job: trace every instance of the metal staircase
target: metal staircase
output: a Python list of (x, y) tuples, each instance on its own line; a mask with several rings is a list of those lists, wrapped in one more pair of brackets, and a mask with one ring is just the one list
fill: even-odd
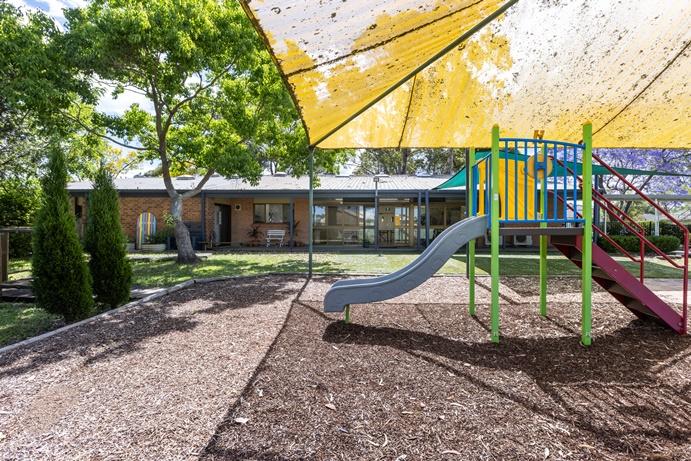
[[(659, 321), (679, 334), (684, 334), (686, 324), (685, 317), (661, 299), (643, 283), (629, 272), (624, 267), (597, 245), (593, 245), (592, 264), (592, 279), (641, 319), (653, 318)], [(582, 236), (551, 236), (551, 243), (555, 247), (578, 267), (582, 266), (581, 256)]]
[[(595, 243), (592, 248), (592, 279), (640, 318), (653, 318), (678, 333), (683, 334), (687, 333), (689, 256), (689, 232), (686, 227), (595, 154), (591, 157), (629, 187), (630, 190), (644, 200), (678, 227), (683, 237), (683, 246), (681, 262), (663, 252), (648, 239), (642, 226), (598, 191), (593, 188), (593, 201), (599, 208), (621, 224), (632, 235), (639, 239), (639, 253), (635, 255), (623, 248), (601, 229), (594, 224), (593, 230), (622, 254), (639, 265), (639, 274), (638, 278), (633, 275), (622, 265)], [(645, 285), (645, 259), (647, 251), (652, 251), (672, 266), (682, 271), (682, 306), (680, 311), (661, 299)], [(582, 267), (581, 252), (583, 235), (551, 235), (551, 244), (576, 265)], [(580, 215), (568, 201), (560, 200), (563, 206)]]

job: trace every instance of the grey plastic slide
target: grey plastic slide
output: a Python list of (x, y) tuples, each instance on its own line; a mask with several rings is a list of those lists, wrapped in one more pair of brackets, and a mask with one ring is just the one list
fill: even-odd
[(472, 240), (483, 236), (486, 232), (488, 220), (486, 216), (479, 216), (465, 219), (449, 227), (438, 236), (423, 253), (407, 266), (391, 274), (375, 278), (348, 280), (342, 280), (333, 284), (326, 294), (324, 301), (324, 312), (342, 312), (347, 304), (357, 304), (374, 302), (392, 298), (403, 294), (417, 287), (437, 272), (456, 252), (461, 247)]

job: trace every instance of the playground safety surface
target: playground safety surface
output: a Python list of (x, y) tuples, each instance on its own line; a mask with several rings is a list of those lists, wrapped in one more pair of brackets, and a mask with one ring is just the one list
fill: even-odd
[(681, 337), (653, 324), (641, 322), (603, 291), (594, 292), (593, 345), (589, 350), (579, 345), (580, 291), (578, 278), (550, 278), (549, 318), (538, 317), (536, 278), (502, 279), (502, 339), (499, 345), (489, 342), (488, 292), (478, 286), (478, 317), (467, 316), (467, 282), (462, 278), (438, 277), (393, 302), (352, 307), (353, 323), (348, 325), (321, 313), (321, 298), (332, 279), (319, 279), (309, 284), (293, 307), (284, 329), (238, 402), (231, 407), (203, 454), (202, 459), (390, 459), (506, 459), (691, 460), (691, 336)]
[(194, 459), (205, 446), (230, 405), (237, 399), (283, 325), (291, 304), (304, 284), (304, 278), (292, 276), (252, 277), (193, 286), (149, 303), (120, 311), (27, 346), (0, 355), (0, 460), (42, 459), (49, 460), (151, 460)]

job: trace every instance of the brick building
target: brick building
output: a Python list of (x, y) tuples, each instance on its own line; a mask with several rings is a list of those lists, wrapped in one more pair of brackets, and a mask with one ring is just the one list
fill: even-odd
[[(314, 242), (316, 246), (351, 247), (395, 247), (422, 248), (445, 228), (463, 218), (466, 213), (464, 190), (432, 190), (446, 180), (449, 176), (379, 176), (350, 176), (320, 175), (314, 193)], [(287, 245), (305, 246), (308, 233), (308, 177), (294, 178), (281, 173), (270, 176), (263, 176), (255, 186), (237, 178), (212, 177), (197, 196), (184, 200), (183, 219), (188, 225), (197, 249), (210, 240), (216, 245), (239, 246), (261, 245), (263, 241), (249, 236), (251, 228), (256, 227), (265, 235), (268, 229), (281, 229), (285, 231)], [(120, 196), (121, 223), (128, 238), (135, 239), (137, 217), (142, 213), (149, 212), (155, 215), (161, 228), (165, 215), (170, 211), (170, 202), (161, 177), (116, 178), (115, 184)], [(88, 211), (88, 194), (91, 189), (91, 182), (72, 182), (68, 187), (77, 219), (79, 232), (83, 232)], [(181, 192), (194, 188), (200, 177), (182, 176), (174, 179), (175, 189)]]

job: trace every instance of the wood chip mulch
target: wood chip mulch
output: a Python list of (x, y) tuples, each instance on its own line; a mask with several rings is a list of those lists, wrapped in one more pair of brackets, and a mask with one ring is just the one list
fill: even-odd
[(593, 344), (589, 349), (579, 345), (580, 295), (577, 278), (550, 279), (549, 318), (538, 317), (536, 278), (504, 279), (502, 287), (502, 339), (499, 345), (489, 342), (488, 279), (479, 281), (477, 319), (467, 315), (467, 282), (462, 278), (438, 277), (393, 302), (352, 307), (353, 323), (347, 326), (334, 315), (321, 314), (321, 299), (332, 278), (312, 281), (294, 304), (284, 329), (238, 402), (230, 408), (201, 457), (206, 460), (237, 459), (267, 460), (330, 459), (339, 460), (380, 459), (405, 461), (434, 459), (475, 460), (691, 460), (691, 338), (676, 335), (656, 325), (638, 320), (605, 292), (594, 295)]
[(0, 459), (99, 460), (143, 460), (196, 459), (231, 405), (237, 400), (283, 325), (291, 304), (304, 284), (304, 279), (291, 276), (255, 277), (193, 286), (149, 303), (119, 312), (36, 343), (0, 355)]

